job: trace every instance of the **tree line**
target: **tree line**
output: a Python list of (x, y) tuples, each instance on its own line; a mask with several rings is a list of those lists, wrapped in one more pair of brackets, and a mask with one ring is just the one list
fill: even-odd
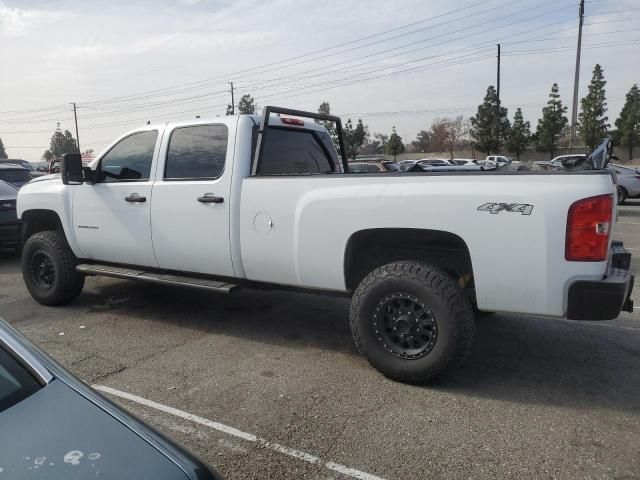
[[(482, 104), (478, 106), (476, 114), (467, 120), (460, 116), (453, 118), (436, 118), (428, 129), (420, 130), (415, 139), (406, 146), (393, 126), (390, 136), (380, 133), (371, 134), (360, 118), (354, 127), (350, 118), (344, 127), (344, 140), (348, 158), (355, 159), (357, 155), (379, 154), (386, 153), (395, 157), (404, 152), (406, 147), (418, 152), (445, 151), (453, 158), (455, 149), (470, 147), (488, 155), (500, 153), (504, 148), (518, 158), (530, 146), (541, 152), (546, 152), (553, 158), (560, 147), (567, 144), (570, 132), (566, 106), (561, 103), (558, 84), (554, 83), (551, 88), (547, 103), (542, 109), (542, 114), (533, 133), (529, 121), (525, 121), (522, 108), (517, 107), (512, 122), (508, 116), (508, 109), (501, 105), (495, 88), (489, 85)], [(595, 149), (604, 137), (611, 134), (615, 145), (626, 147), (629, 159), (633, 159), (633, 151), (640, 143), (640, 90), (635, 83), (627, 94), (625, 103), (613, 131), (608, 121), (604, 73), (600, 65), (596, 63), (586, 96), (580, 100), (581, 110), (578, 117), (577, 135), (590, 152)], [(323, 102), (318, 109), (319, 113), (330, 113), (329, 102)], [(335, 135), (332, 125), (325, 126)]]

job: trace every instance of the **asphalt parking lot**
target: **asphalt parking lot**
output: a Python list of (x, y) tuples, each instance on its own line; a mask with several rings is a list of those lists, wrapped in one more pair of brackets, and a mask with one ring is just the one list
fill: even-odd
[[(436, 386), (418, 387), (395, 383), (379, 375), (354, 351), (348, 326), (348, 300), (297, 293), (244, 291), (228, 296), (99, 278), (89, 278), (83, 294), (69, 307), (47, 308), (34, 303), (23, 285), (17, 257), (5, 253), (0, 256), (0, 315), (89, 384), (99, 386), (111, 398), (192, 450), (230, 479), (306, 479), (545, 478), (640, 478), (640, 308), (613, 321), (588, 323), (501, 314), (479, 319), (474, 351), (464, 367)], [(634, 253), (633, 270), (640, 273), (640, 200), (620, 209), (616, 235)], [(636, 284), (636, 305), (640, 307), (640, 290)]]

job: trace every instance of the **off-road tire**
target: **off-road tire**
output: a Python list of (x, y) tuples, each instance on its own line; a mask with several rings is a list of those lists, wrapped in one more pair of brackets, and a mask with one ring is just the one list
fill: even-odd
[[(56, 231), (43, 231), (33, 235), (26, 241), (22, 250), (22, 269), (24, 282), (32, 297), (40, 304), (51, 306), (56, 306), (68, 304), (80, 294), (84, 285), (84, 276), (76, 271), (77, 260), (70, 248), (63, 234)], [(36, 271), (38, 267), (34, 262), (40, 263), (40, 258), (49, 263), (49, 269), (52, 273), (50, 277), (50, 285), (45, 286), (45, 282), (39, 280)]]
[[(354, 292), (350, 310), (350, 325), (354, 341), (358, 349), (376, 369), (389, 378), (407, 383), (422, 384), (429, 382), (460, 366), (471, 352), (475, 328), (473, 309), (470, 303), (454, 280), (443, 270), (422, 262), (405, 260), (390, 263), (374, 270), (365, 277)], [(379, 338), (380, 334), (376, 332), (374, 313), (383, 300), (396, 294), (405, 294), (417, 299), (426, 306), (433, 316), (437, 325), (435, 342), (429, 352), (418, 358), (401, 358), (395, 353), (390, 353), (386, 344)]]

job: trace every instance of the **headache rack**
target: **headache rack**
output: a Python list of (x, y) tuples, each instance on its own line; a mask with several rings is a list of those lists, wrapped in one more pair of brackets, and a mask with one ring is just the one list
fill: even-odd
[(251, 174), (256, 175), (260, 170), (260, 166), (265, 143), (268, 137), (269, 118), (272, 113), (313, 119), (318, 120), (335, 122), (339, 146), (339, 153), (342, 159), (343, 173), (349, 173), (348, 161), (344, 147), (343, 132), (340, 118), (336, 116), (311, 112), (297, 110), (271, 106), (266, 106), (263, 112), (263, 119), (258, 132), (255, 151), (252, 165)]

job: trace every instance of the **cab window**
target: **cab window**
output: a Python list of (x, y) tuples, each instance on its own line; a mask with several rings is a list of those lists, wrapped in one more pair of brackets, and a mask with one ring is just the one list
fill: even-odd
[(228, 130), (225, 125), (202, 125), (198, 126), (183, 127), (175, 129), (171, 135), (168, 148), (164, 176), (165, 180), (206, 179), (214, 179), (219, 177), (224, 169), (227, 148)]
[(138, 132), (128, 136), (115, 145), (101, 160), (99, 169), (100, 173), (100, 181), (108, 183), (112, 182), (131, 181), (145, 181), (149, 179), (155, 146), (158, 134), (156, 130)]
[(337, 164), (337, 155), (329, 137), (326, 133), (309, 130), (270, 127), (265, 143), (259, 168), (258, 175), (316, 174), (331, 173), (339, 171)]

